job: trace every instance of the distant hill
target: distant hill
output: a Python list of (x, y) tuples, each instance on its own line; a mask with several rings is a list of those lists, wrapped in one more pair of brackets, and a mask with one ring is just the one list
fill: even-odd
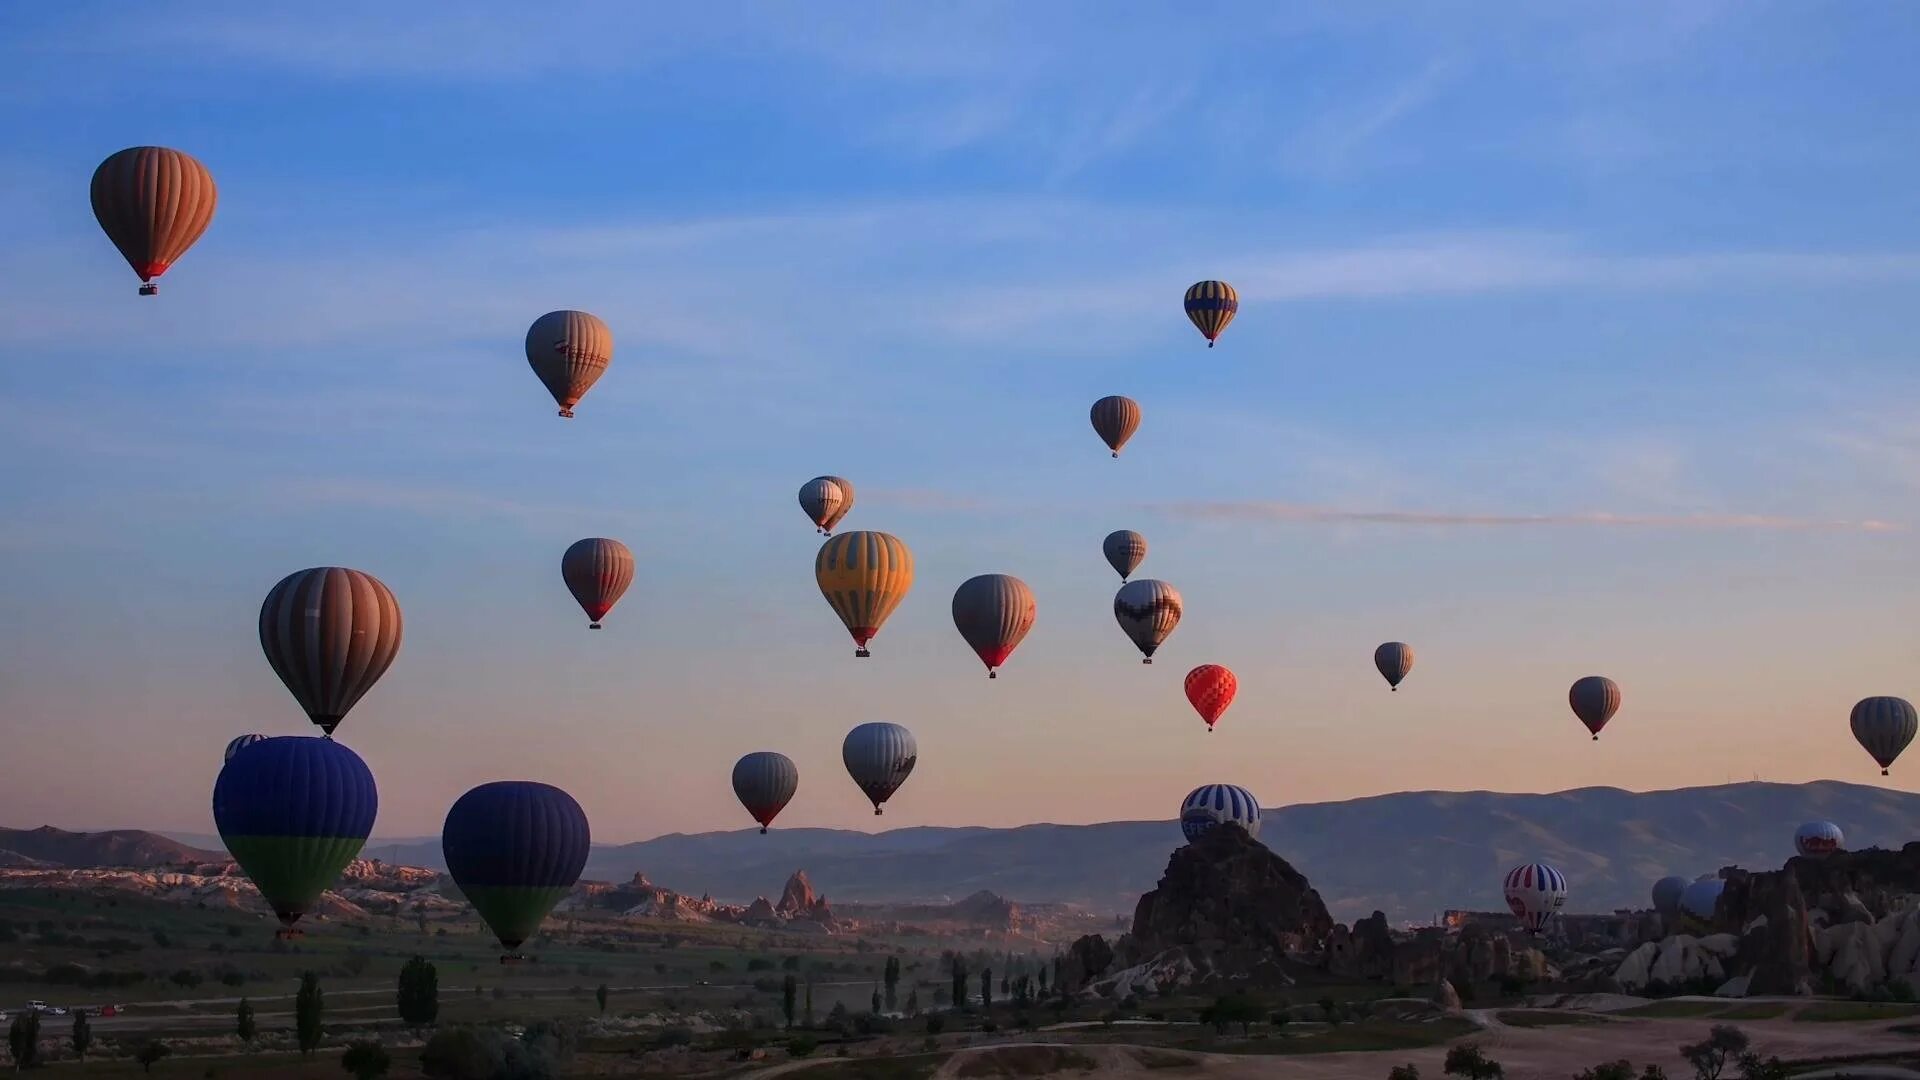
[(139, 830), (116, 830), (97, 832), (71, 832), (47, 826), (25, 830), (0, 828), (0, 865), (19, 867), (80, 868), (116, 867), (145, 868), (189, 862), (216, 862), (228, 859), (224, 852), (199, 849), (156, 833)]
[[(1646, 906), (1648, 886), (1664, 874), (1698, 875), (1732, 864), (1758, 870), (1779, 867), (1790, 854), (1792, 830), (1805, 819), (1827, 819), (1842, 826), (1851, 848), (1894, 847), (1920, 837), (1920, 795), (1836, 781), (1798, 785), (1749, 783), (1638, 793), (1612, 788), (1587, 788), (1548, 794), (1414, 792), (1280, 808), (1264, 813), (1261, 839), (1307, 875), (1337, 919), (1350, 920), (1379, 908), (1394, 921), (1424, 921), (1444, 908), (1502, 909), (1498, 878), (1511, 864), (1537, 858), (1561, 868), (1571, 880), (1570, 909), (1590, 912)], [(804, 868), (817, 888), (836, 902), (950, 902), (985, 888), (1017, 902), (1072, 902), (1102, 912), (1130, 912), (1139, 895), (1154, 886), (1180, 836), (1175, 823), (1162, 821), (1072, 826), (1041, 824), (1008, 829), (922, 827), (872, 834), (826, 829), (783, 829), (671, 835), (637, 843), (595, 846), (586, 871), (589, 878), (624, 882), (637, 871), (674, 890), (734, 902), (775, 895), (792, 870)], [(413, 865), (443, 867), (437, 839), (370, 842), (366, 855)]]

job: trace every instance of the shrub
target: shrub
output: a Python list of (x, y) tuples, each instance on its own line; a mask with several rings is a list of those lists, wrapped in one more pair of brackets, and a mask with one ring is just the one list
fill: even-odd
[(1575, 1080), (1635, 1080), (1635, 1073), (1631, 1063), (1626, 1058), (1594, 1066), (1576, 1075)]
[(158, 1040), (150, 1040), (139, 1049), (135, 1056), (135, 1060), (142, 1065), (143, 1073), (150, 1073), (152, 1065), (171, 1054), (171, 1048), (165, 1043)]
[(945, 1024), (944, 1015), (939, 1013), (930, 1013), (925, 1016), (927, 1035), (938, 1035), (944, 1030)]
[(1500, 1064), (1486, 1057), (1479, 1045), (1474, 1043), (1464, 1043), (1451, 1047), (1445, 1057), (1443, 1070), (1446, 1075), (1465, 1077), (1469, 1080), (1500, 1080), (1504, 1075), (1504, 1069)]
[(683, 1026), (672, 1026), (661, 1029), (654, 1037), (654, 1046), (661, 1049), (674, 1047), (691, 1045), (694, 1039), (694, 1035), (691, 1029)]
[(341, 1063), (343, 1069), (359, 1080), (372, 1080), (386, 1075), (391, 1065), (391, 1059), (387, 1050), (379, 1042), (357, 1041), (350, 1044), (343, 1055)]
[(1420, 1080), (1420, 1074), (1417, 1066), (1410, 1063), (1404, 1065), (1396, 1066), (1391, 1069), (1388, 1076), (1388, 1080)]
[(818, 1046), (818, 1041), (813, 1036), (805, 1034), (798, 1034), (789, 1038), (786, 1045), (789, 1055), (795, 1058), (804, 1058), (811, 1055)]

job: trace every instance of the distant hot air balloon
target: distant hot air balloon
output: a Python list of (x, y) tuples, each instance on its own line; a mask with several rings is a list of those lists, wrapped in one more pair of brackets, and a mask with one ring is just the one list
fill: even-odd
[(843, 518), (853, 505), (853, 494), (851, 485), (840, 478), (828, 476), (818, 476), (809, 481), (800, 488), (798, 499), (803, 510), (821, 533), (830, 535), (834, 525)]
[(1124, 584), (1114, 597), (1114, 611), (1116, 619), (1122, 629), (1143, 654), (1143, 663), (1151, 664), (1154, 653), (1178, 625), (1184, 610), (1179, 592), (1166, 582), (1155, 579), (1142, 579)]
[(868, 643), (907, 594), (913, 581), (913, 562), (911, 552), (903, 542), (886, 532), (858, 531), (828, 538), (816, 556), (816, 582), (856, 642), (856, 657), (869, 657)]
[(1706, 877), (1689, 884), (1683, 892), (1680, 905), (1683, 912), (1701, 920), (1710, 921), (1714, 918), (1718, 901), (1725, 887), (1725, 880), (1717, 877)]
[(296, 572), (281, 580), (266, 597), (259, 616), (259, 638), (268, 662), (311, 719), (329, 735), (360, 698), (381, 678), (395, 658), (402, 642), (402, 613), (391, 591), (371, 574), (340, 567), (317, 567)]
[(1414, 664), (1414, 653), (1409, 645), (1399, 642), (1387, 642), (1377, 647), (1374, 656), (1374, 662), (1378, 671), (1389, 683), (1391, 689), (1397, 691), (1397, 686), (1411, 670)]
[(1147, 542), (1140, 533), (1130, 530), (1119, 530), (1109, 534), (1103, 541), (1103, 552), (1107, 560), (1125, 581), (1144, 559), (1147, 553)]
[(266, 740), (268, 736), (256, 732), (242, 735), (230, 740), (225, 749), (224, 760), (229, 762), (237, 752), (245, 747)]
[(1206, 339), (1210, 349), (1235, 316), (1239, 305), (1237, 293), (1231, 285), (1223, 281), (1209, 280), (1196, 283), (1185, 292), (1184, 305), (1187, 316)]
[(1652, 887), (1651, 896), (1654, 909), (1661, 914), (1669, 917), (1678, 914), (1684, 892), (1689, 883), (1686, 878), (1676, 875), (1670, 875), (1657, 880)]
[(1566, 878), (1557, 870), (1541, 862), (1517, 866), (1507, 873), (1504, 884), (1504, 895), (1509, 908), (1527, 931), (1538, 933), (1565, 904), (1567, 893)]
[(1216, 664), (1205, 664), (1193, 668), (1187, 675), (1184, 682), (1186, 696), (1205, 723), (1209, 733), (1237, 695), (1237, 678), (1229, 668)]
[(1887, 775), (1891, 765), (1914, 738), (1920, 722), (1913, 705), (1898, 697), (1882, 696), (1863, 699), (1854, 706), (1851, 713), (1850, 724), (1854, 737), (1882, 768), (1882, 775)]
[(90, 194), (93, 211), (99, 224), (141, 280), (139, 295), (154, 295), (159, 290), (153, 279), (161, 277), (200, 237), (211, 223), (217, 203), (217, 189), (211, 174), (199, 161), (180, 151), (153, 146), (124, 149), (107, 158), (93, 173)]
[(1185, 838), (1190, 844), (1219, 824), (1231, 822), (1240, 826), (1252, 837), (1258, 837), (1261, 821), (1261, 810), (1256, 799), (1246, 788), (1229, 784), (1207, 784), (1193, 790), (1181, 804), (1180, 827)]
[(987, 666), (989, 678), (997, 678), (997, 671), (1029, 632), (1036, 618), (1036, 603), (1030, 588), (1018, 578), (1002, 574), (985, 574), (968, 579), (956, 590), (952, 602), (952, 614), (957, 631)]
[(882, 813), (882, 806), (906, 780), (917, 763), (917, 742), (909, 730), (897, 724), (876, 722), (859, 725), (851, 730), (843, 743), (843, 761), (849, 774), (872, 804), (876, 817)]
[(590, 313), (573, 310), (548, 312), (533, 322), (526, 336), (525, 349), (529, 365), (560, 407), (559, 416), (569, 418), (574, 416), (573, 409), (609, 367), (614, 353), (613, 337), (606, 323)]
[(1594, 675), (1581, 678), (1572, 685), (1569, 692), (1569, 703), (1575, 715), (1591, 731), (1593, 740), (1597, 741), (1600, 731), (1616, 713), (1621, 703), (1621, 692), (1617, 683), (1606, 677)]
[(635, 574), (635, 560), (630, 550), (621, 541), (605, 538), (587, 538), (574, 542), (563, 555), (561, 568), (564, 583), (590, 619), (589, 629), (601, 629), (601, 621), (629, 587)]
[(365, 763), (351, 750), (329, 739), (306, 737), (272, 737), (253, 743), (226, 761), (213, 788), (212, 811), (222, 842), (285, 927), (291, 928), (360, 852), (375, 822), (378, 802), (374, 778)]
[(1823, 857), (1842, 850), (1844, 846), (1844, 834), (1837, 824), (1826, 821), (1812, 821), (1800, 825), (1793, 836), (1797, 855), (1811, 857)]
[[(555, 786), (529, 781), (495, 781), (470, 789), (451, 806), (443, 827), (443, 855), (451, 877), (509, 954), (534, 934), (554, 905), (567, 895), (585, 867), (591, 841), (589, 823), (580, 805), (568, 794)], [(503, 963), (519, 957), (502, 956)]]
[(1093, 427), (1112, 452), (1114, 458), (1119, 457), (1122, 448), (1138, 429), (1142, 416), (1140, 406), (1130, 398), (1119, 396), (1107, 396), (1096, 401), (1089, 412)]
[(775, 818), (792, 799), (797, 790), (798, 774), (795, 764), (784, 754), (767, 751), (747, 753), (737, 761), (732, 772), (732, 785), (738, 799), (760, 825), (760, 832), (764, 835)]

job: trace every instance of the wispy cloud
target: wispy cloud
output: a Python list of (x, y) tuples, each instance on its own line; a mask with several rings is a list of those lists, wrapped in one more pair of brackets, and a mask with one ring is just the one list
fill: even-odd
[(368, 480), (333, 478), (291, 482), (275, 488), (271, 497), (275, 502), (307, 508), (317, 505), (347, 506), (388, 511), (406, 512), (432, 517), (469, 517), (511, 521), (545, 530), (560, 522), (572, 521), (641, 526), (658, 524), (658, 518), (619, 509), (558, 504), (540, 504), (482, 494), (456, 487), (394, 484)]
[(1171, 518), (1202, 521), (1237, 521), (1322, 524), (1365, 524), (1417, 527), (1619, 527), (1655, 530), (1814, 531), (1880, 533), (1905, 531), (1906, 526), (1879, 520), (1827, 520), (1756, 514), (1697, 513), (1685, 514), (1642, 514), (1599, 512), (1540, 514), (1349, 509), (1274, 501), (1251, 500), (1144, 504), (1142, 510)]
[(1453, 57), (1433, 60), (1409, 78), (1392, 85), (1374, 99), (1343, 107), (1319, 118), (1286, 142), (1281, 153), (1281, 166), (1285, 169), (1329, 176), (1345, 172), (1367, 145), (1432, 101), (1455, 77), (1463, 65)]

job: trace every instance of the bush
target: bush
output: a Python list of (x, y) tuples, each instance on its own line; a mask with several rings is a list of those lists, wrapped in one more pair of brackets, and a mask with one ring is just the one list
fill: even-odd
[(980, 1029), (983, 1033), (994, 1033), (998, 1031), (998, 1025), (996, 1021), (989, 1016), (983, 1019)]
[(926, 1031), (928, 1035), (939, 1035), (944, 1030), (945, 1024), (944, 1015), (939, 1013), (928, 1013), (925, 1019)]
[(1500, 1064), (1486, 1057), (1482, 1049), (1476, 1043), (1464, 1043), (1451, 1047), (1445, 1057), (1443, 1070), (1446, 1075), (1465, 1077), (1469, 1080), (1500, 1080), (1504, 1075), (1504, 1069)]
[(1738, 1060), (1749, 1050), (1750, 1038), (1740, 1029), (1730, 1025), (1714, 1025), (1710, 1030), (1708, 1038), (1701, 1042), (1680, 1047), (1680, 1052), (1695, 1069), (1698, 1080), (1717, 1080), (1728, 1063)]
[(135, 1060), (142, 1065), (143, 1072), (150, 1073), (152, 1065), (171, 1054), (171, 1048), (165, 1043), (158, 1040), (151, 1040), (142, 1046), (135, 1056)]
[(173, 972), (169, 977), (172, 983), (182, 988), (189, 989), (200, 986), (204, 980), (200, 973), (191, 969), (180, 969)]
[(1283, 1008), (1273, 1013), (1270, 1018), (1270, 1023), (1277, 1028), (1282, 1028), (1291, 1023), (1292, 1018), (1289, 1010)]
[(662, 1028), (654, 1037), (654, 1047), (661, 1049), (691, 1045), (694, 1040), (694, 1034), (690, 1028), (679, 1026)]
[(357, 1041), (349, 1045), (342, 1058), (341, 1067), (359, 1080), (372, 1080), (386, 1075), (391, 1065), (391, 1059), (387, 1050), (379, 1042)]
[(1594, 1066), (1576, 1075), (1575, 1080), (1635, 1080), (1635, 1073), (1631, 1063), (1626, 1058)]
[(795, 1058), (805, 1058), (812, 1054), (818, 1046), (818, 1042), (814, 1037), (804, 1034), (797, 1034), (788, 1039), (786, 1046), (789, 1055)]
[(1410, 1063), (1400, 1066), (1396, 1066), (1389, 1071), (1388, 1080), (1420, 1080), (1420, 1074), (1417, 1066)]

